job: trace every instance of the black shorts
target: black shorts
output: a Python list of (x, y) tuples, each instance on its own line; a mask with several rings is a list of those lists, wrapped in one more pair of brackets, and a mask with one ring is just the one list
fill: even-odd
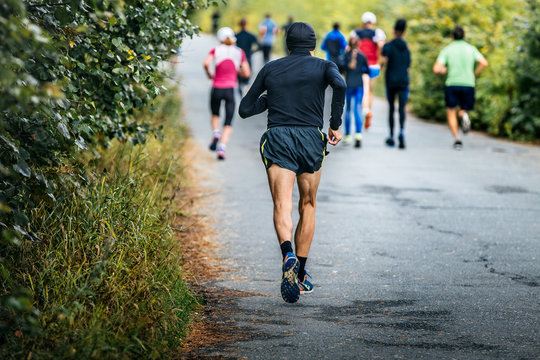
[(327, 153), (326, 147), (328, 136), (317, 127), (304, 127), (300, 126), (296, 127), (279, 126), (270, 128), (262, 135), (260, 143), (260, 151), (263, 163), (267, 169), (273, 164), (292, 171), (299, 175), (303, 173), (314, 173), (320, 169)]
[(219, 116), (221, 103), (224, 99), (225, 103), (225, 111), (224, 126), (231, 126), (235, 107), (235, 103), (234, 88), (216, 88), (212, 87), (210, 98), (210, 104), (212, 115)]
[(445, 101), (446, 107), (452, 109), (458, 106), (464, 110), (470, 110), (474, 109), (475, 99), (475, 91), (474, 87), (464, 86), (446, 86), (445, 89)]

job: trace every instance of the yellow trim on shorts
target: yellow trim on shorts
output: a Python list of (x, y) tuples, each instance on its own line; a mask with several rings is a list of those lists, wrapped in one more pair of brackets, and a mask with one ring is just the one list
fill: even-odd
[(262, 145), (261, 146), (261, 154), (263, 157), (265, 164), (266, 167), (268, 163), (266, 156), (265, 158), (264, 154), (264, 147), (268, 139), (265, 139)]
[(322, 137), (322, 141), (324, 141), (324, 135), (320, 129), (321, 128), (317, 128), (320, 133)]

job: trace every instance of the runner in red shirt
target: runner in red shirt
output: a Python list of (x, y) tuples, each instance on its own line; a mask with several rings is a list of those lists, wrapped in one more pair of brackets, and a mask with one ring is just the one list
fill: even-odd
[[(217, 37), (221, 44), (211, 50), (206, 58), (204, 62), (204, 68), (209, 79), (213, 79), (210, 101), (210, 105), (212, 113), (211, 122), (213, 133), (213, 137), (209, 148), (213, 151), (217, 150), (217, 156), (219, 160), (225, 160), (225, 155), (226, 145), (232, 133), (232, 121), (235, 108), (235, 104), (234, 89), (238, 87), (238, 74), (247, 78), (251, 75), (251, 70), (244, 51), (235, 45), (236, 38), (233, 30), (227, 26), (218, 30)], [(219, 129), (219, 112), (222, 100), (225, 100), (225, 117), (224, 122), (222, 134)], [(210, 71), (210, 66), (213, 62), (215, 66), (214, 75)]]
[(373, 97), (373, 88), (375, 80), (380, 74), (379, 56), (386, 39), (385, 33), (380, 29), (375, 29), (376, 17), (372, 12), (365, 12), (362, 16), (362, 21), (365, 26), (361, 29), (355, 30), (359, 38), (358, 49), (360, 51), (365, 55), (368, 61), (370, 81), (369, 91), (367, 95), (368, 107), (364, 112), (365, 120), (364, 125), (367, 130), (371, 124), (372, 110), (371, 112)]

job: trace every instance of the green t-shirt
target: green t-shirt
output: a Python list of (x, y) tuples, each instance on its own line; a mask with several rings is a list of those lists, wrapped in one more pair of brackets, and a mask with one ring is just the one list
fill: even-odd
[(448, 70), (445, 86), (466, 86), (475, 87), (475, 78), (474, 71), (476, 63), (482, 56), (478, 49), (463, 40), (455, 40), (441, 51), (436, 61), (446, 66)]

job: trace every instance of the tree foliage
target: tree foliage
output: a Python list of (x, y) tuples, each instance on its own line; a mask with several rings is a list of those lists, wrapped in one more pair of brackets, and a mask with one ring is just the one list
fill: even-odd
[(523, 26), (526, 30), (523, 36), (522, 45), (519, 49), (515, 67), (516, 75), (516, 95), (508, 122), (505, 125), (505, 130), (510, 137), (524, 139), (536, 139), (540, 138), (540, 4), (535, 0), (528, 0), (528, 13), (531, 15), (529, 19), (523, 19)]
[[(167, 244), (168, 228), (158, 202), (147, 205), (149, 195), (135, 190), (140, 183), (130, 179), (114, 186), (103, 202), (94, 201), (99, 192), (104, 192), (105, 177), (99, 182), (85, 166), (95, 163), (115, 139), (122, 143), (144, 144), (149, 134), (159, 135), (159, 128), (148, 113), (156, 97), (165, 90), (163, 65), (186, 37), (199, 30), (190, 20), (192, 10), (212, 4), (207, 0), (73, 0), (57, 1), (35, 0), (0, 0), (0, 194), (0, 357), (21, 358), (36, 354), (35, 348), (39, 347), (43, 358), (55, 358), (53, 354), (47, 355), (46, 347), (69, 349), (70, 344), (101, 336), (104, 344), (93, 356), (106, 353), (109, 342), (107, 331), (124, 334), (125, 346), (118, 347), (129, 353), (133, 349), (141, 353), (160, 350), (144, 345), (144, 335), (154, 340), (169, 332), (174, 333), (170, 327), (178, 313), (188, 308), (178, 309), (173, 295), (182, 281), (179, 264), (167, 260), (171, 249), (159, 247)], [(114, 292), (124, 290), (120, 285), (125, 284), (114, 266), (130, 267), (132, 276), (145, 290), (124, 293), (133, 298), (144, 294), (141, 304), (158, 304), (158, 298), (176, 308), (168, 314), (152, 313), (153, 321), (141, 320), (148, 309), (130, 308), (123, 312)], [(110, 240), (103, 235), (116, 226), (122, 229), (115, 232), (133, 241), (119, 243), (117, 247), (128, 256), (103, 258), (103, 244)], [(108, 275), (111, 291), (103, 292), (100, 283), (85, 285), (85, 279), (96, 278), (96, 272)], [(127, 203), (117, 207), (120, 215), (103, 220), (113, 201)], [(141, 269), (141, 257), (147, 265), (145, 273), (124, 264), (136, 262)], [(168, 179), (168, 175), (156, 180), (153, 190)], [(121, 212), (123, 206), (131, 207), (133, 211)], [(132, 191), (133, 199), (121, 191)], [(49, 276), (52, 272), (56, 276), (53, 282)], [(86, 348), (90, 353), (95, 343)], [(90, 247), (86, 241), (95, 241)]]
[(449, 1), (443, 0), (422, 0), (414, 7), (401, 8), (400, 13), (409, 20), (409, 33), (407, 38), (412, 50), (416, 54), (412, 70), (411, 103), (415, 112), (422, 117), (441, 121), (445, 121), (444, 96), (444, 76), (433, 75), (431, 68), (440, 50), (452, 41), (450, 36), (453, 27), (458, 24), (465, 28), (466, 41), (477, 47), (488, 60), (490, 65), (478, 78), (476, 87), (477, 99), (475, 110), (472, 114), (473, 126), (478, 129), (485, 130), (494, 135), (512, 136), (508, 126), (511, 105), (516, 91), (515, 59), (523, 33), (516, 20), (527, 15), (523, 8), (524, 0), (514, 0), (503, 2), (492, 0), (482, 0), (478, 1), (468, 0)]
[(188, 0), (124, 1), (94, 0), (68, 0), (64, 2), (5, 0), (0, 3), (0, 68), (1, 95), (0, 100), (0, 226), (11, 228), (30, 239), (38, 240), (37, 235), (27, 227), (29, 221), (27, 211), (45, 199), (54, 200), (64, 183), (80, 183), (81, 175), (72, 167), (77, 149), (85, 151), (90, 143), (105, 146), (114, 138), (135, 143), (144, 142), (148, 132), (156, 130), (149, 124), (139, 122), (134, 116), (134, 110), (146, 107), (155, 96), (164, 90), (159, 65), (177, 49), (182, 37), (192, 35), (197, 28), (188, 19), (189, 12), (202, 5), (208, 5), (207, 1)]

